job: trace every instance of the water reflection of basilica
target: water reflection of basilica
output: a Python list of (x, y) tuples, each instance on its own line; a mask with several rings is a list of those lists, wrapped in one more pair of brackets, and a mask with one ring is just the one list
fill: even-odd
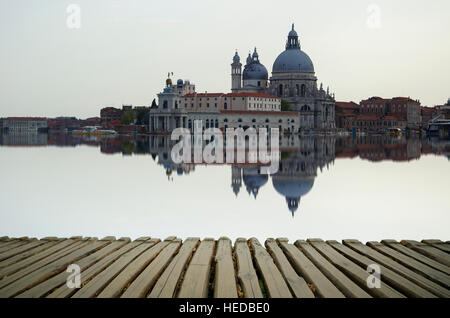
[[(257, 199), (260, 189), (266, 186), (270, 183), (270, 178), (273, 187), (279, 194), (285, 198), (287, 206), (293, 215), (298, 208), (301, 198), (310, 192), (314, 184), (318, 169), (328, 168), (330, 164), (334, 162), (335, 154), (335, 137), (305, 137), (291, 136), (280, 139), (280, 160), (278, 172), (272, 175), (261, 174), (261, 165), (248, 163), (242, 164), (229, 164), (231, 169), (231, 187), (234, 194), (238, 196), (244, 186), (247, 193)], [(194, 164), (176, 164), (171, 160), (170, 153), (173, 144), (167, 137), (159, 136), (152, 136), (150, 139), (150, 152), (157, 154), (157, 163), (165, 169), (166, 173), (170, 179), (174, 171), (178, 175), (187, 174), (196, 169)]]
[[(374, 162), (387, 161), (405, 162), (419, 159), (421, 155), (428, 154), (442, 155), (450, 159), (450, 141), (435, 139), (431, 140), (416, 138), (396, 138), (384, 136), (368, 136), (354, 138), (348, 137), (320, 136), (292, 136), (280, 138), (280, 160), (278, 172), (272, 175), (260, 174), (261, 165), (257, 163), (237, 164), (230, 165), (231, 190), (237, 197), (246, 192), (256, 199), (260, 196), (261, 189), (272, 186), (279, 195), (285, 198), (287, 207), (293, 215), (299, 208), (301, 200), (311, 192), (319, 170), (327, 168), (337, 159), (358, 158)], [(206, 164), (175, 164), (171, 158), (171, 150), (174, 143), (168, 136), (130, 136), (122, 135), (114, 138), (96, 137), (76, 137), (69, 134), (27, 134), (23, 135), (5, 134), (0, 134), (0, 146), (6, 147), (11, 146), (70, 146), (86, 146), (99, 147), (101, 152), (108, 155), (120, 153), (127, 156), (138, 154), (150, 155), (156, 163), (163, 168), (169, 180), (194, 172), (196, 166)]]

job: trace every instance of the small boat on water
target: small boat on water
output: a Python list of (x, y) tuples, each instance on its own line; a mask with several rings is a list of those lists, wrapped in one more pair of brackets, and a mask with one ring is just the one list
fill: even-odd
[(386, 131), (386, 135), (391, 136), (401, 136), (403, 133), (401, 129), (399, 128), (388, 128)]
[(72, 131), (72, 135), (114, 135), (118, 133), (114, 130), (102, 129), (96, 126), (87, 126), (80, 129), (77, 129)]

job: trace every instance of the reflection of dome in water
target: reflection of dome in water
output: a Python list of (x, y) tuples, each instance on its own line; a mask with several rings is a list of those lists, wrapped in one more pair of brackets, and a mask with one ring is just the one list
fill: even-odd
[(273, 185), (276, 191), (280, 194), (285, 197), (289, 210), (293, 213), (298, 209), (298, 205), (301, 197), (307, 194), (312, 189), (314, 182), (314, 177), (301, 178), (295, 179), (291, 179), (287, 180), (281, 177), (274, 176), (272, 179)]
[(255, 199), (257, 195), (260, 188), (266, 184), (268, 180), (268, 176), (263, 174), (259, 174), (259, 168), (246, 168), (243, 172), (243, 181), (246, 186), (248, 193), (253, 193)]

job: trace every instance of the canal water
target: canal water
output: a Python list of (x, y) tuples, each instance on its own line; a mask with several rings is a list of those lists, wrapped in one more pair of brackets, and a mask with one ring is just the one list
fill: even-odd
[(110, 236), (135, 238), (142, 236), (163, 238), (174, 235), (183, 238), (196, 235), (201, 238), (227, 236), (233, 240), (239, 237), (256, 237), (261, 240), (270, 237), (286, 237), (292, 240), (310, 238), (335, 239), (355, 238), (363, 241), (387, 239), (415, 239), (434, 238), (450, 240), (450, 141), (381, 136), (345, 137), (319, 136), (295, 136), (282, 139), (279, 171), (273, 175), (262, 175), (258, 164), (227, 165), (223, 164), (174, 164), (170, 155), (171, 144), (167, 138), (152, 136), (123, 136), (109, 138), (38, 134), (34, 135), (0, 135), (0, 236), (20, 237), (71, 236), (103, 237)]

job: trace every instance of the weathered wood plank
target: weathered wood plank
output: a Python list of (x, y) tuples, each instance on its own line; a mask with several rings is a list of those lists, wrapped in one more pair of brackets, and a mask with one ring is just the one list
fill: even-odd
[(181, 298), (206, 298), (208, 294), (210, 271), (215, 244), (214, 238), (207, 238), (202, 241), (194, 255), (186, 271), (180, 290), (178, 297)]
[(168, 243), (168, 244), (150, 264), (142, 271), (125, 291), (120, 298), (138, 298), (145, 297), (151, 289), (156, 282), (158, 278), (167, 266), (181, 245), (181, 239), (174, 239)]
[(281, 273), (276, 266), (273, 260), (269, 254), (256, 238), (251, 238), (249, 241), (253, 254), (255, 261), (256, 266), (261, 276), (265, 286), (268, 297), (273, 298), (292, 298), (289, 288), (284, 279)]
[(252, 257), (248, 245), (247, 240), (243, 238), (238, 238), (235, 243), (235, 254), (237, 266), (237, 277), (243, 292), (245, 298), (263, 298), (263, 296), (257, 275), (253, 265)]
[(41, 241), (33, 240), (28, 243), (19, 246), (13, 249), (9, 250), (5, 252), (0, 255), (0, 264), (2, 260), (6, 260), (14, 256), (22, 253), (32, 249), (41, 245), (45, 243), (45, 241)]
[(0, 294), (4, 297), (13, 297), (26, 290), (63, 271), (65, 271), (68, 265), (76, 263), (81, 258), (102, 248), (111, 242), (109, 241), (99, 241), (95, 238), (87, 241), (86, 244), (59, 259), (44, 266), (22, 277), (11, 284), (0, 290)]
[(232, 250), (231, 239), (224, 237), (219, 239), (217, 245), (217, 249), (215, 259), (215, 269), (214, 292), (214, 298), (238, 298), (238, 295), (236, 281), (236, 277), (232, 255)]
[(450, 291), (443, 287), (429, 280), (423, 276), (411, 270), (388, 257), (367, 246), (356, 240), (344, 240), (343, 243), (349, 247), (362, 254), (372, 259), (379, 264), (381, 264), (390, 269), (394, 271), (434, 294), (441, 297), (450, 297)]
[(13, 264), (23, 260), (29, 257), (37, 254), (53, 246), (62, 241), (62, 240), (49, 241), (43, 240), (39, 240), (43, 243), (41, 245), (32, 249), (28, 250), (16, 255), (4, 260), (0, 262), (0, 269), (2, 269)]
[(79, 248), (81, 245), (86, 244), (86, 240), (81, 240), (81, 237), (71, 239), (62, 241), (62, 242), (48, 249), (30, 257), (24, 260), (1, 269), (0, 272), (0, 277), (3, 276), (3, 278), (0, 282), (0, 288), (2, 288), (22, 277), (68, 254), (75, 249)]
[(157, 281), (151, 292), (148, 296), (150, 298), (170, 298), (174, 297), (177, 289), (176, 288), (180, 280), (182, 272), (186, 267), (190, 258), (191, 258), (196, 247), (201, 240), (198, 238), (187, 238), (184, 242), (180, 249), (178, 253), (171, 262)]
[(404, 240), (400, 243), (436, 261), (446, 265), (446, 266), (450, 266), (450, 254), (449, 254), (430, 245), (411, 240)]
[(296, 246), (302, 250), (302, 251), (317, 267), (346, 297), (357, 298), (371, 298), (371, 295), (368, 293), (356, 283), (347, 276), (331, 263), (323, 256), (311, 245), (305, 241), (300, 240), (296, 241)]
[[(1, 257), (3, 253), (7, 252), (21, 246), (26, 244), (29, 243), (29, 239), (27, 238), (22, 238), (10, 242), (9, 244), (2, 245), (0, 248), (0, 257)], [(32, 239), (35, 240), (37, 239)]]
[(131, 284), (136, 277), (150, 264), (169, 243), (175, 239), (177, 239), (173, 237), (171, 237), (162, 242), (160, 242), (153, 246), (149, 249), (144, 252), (124, 268), (118, 276), (114, 278), (98, 296), (98, 298), (115, 298), (120, 296), (125, 288)]
[(441, 250), (445, 252), (450, 253), (450, 244), (446, 242), (440, 241), (442, 240), (433, 239), (431, 239), (426, 240), (422, 240), (421, 242), (432, 246)]
[(448, 275), (450, 275), (450, 267), (447, 266), (441, 263), (437, 262), (432, 259), (405, 246), (394, 240), (383, 240), (380, 242), (396, 250), (425, 264), (447, 274)]
[[(80, 273), (85, 277), (85, 271), (92, 265), (96, 263), (120, 248), (129, 242), (129, 239), (119, 240), (115, 241), (115, 238), (105, 237), (100, 241), (105, 241), (110, 243), (99, 250), (87, 256), (80, 259), (76, 263), (80, 268)], [(67, 279), (69, 275), (66, 271), (62, 271), (57, 275), (50, 278), (18, 295), (17, 298), (36, 298), (43, 297), (51, 291), (56, 288), (62, 285), (66, 285)]]
[(331, 283), (328, 279), (306, 256), (295, 246), (286, 242), (279, 242), (282, 249), (292, 265), (298, 274), (303, 276), (306, 282), (310, 284), (314, 291), (314, 293), (320, 297), (329, 298), (345, 298), (344, 294), (335, 286)]
[(94, 277), (89, 281), (80, 289), (76, 293), (72, 295), (72, 298), (89, 298), (94, 297), (104, 289), (124, 268), (140, 255), (144, 252), (149, 249), (156, 244), (161, 241), (158, 239), (151, 239), (145, 241), (141, 244), (130, 251), (122, 255), (113, 263), (104, 270)]
[(365, 286), (367, 291), (372, 295), (377, 297), (398, 298), (403, 298), (403, 295), (381, 281), (380, 288), (368, 288), (367, 283), (370, 273), (360, 267), (348, 259), (343, 256), (325, 242), (321, 240), (317, 239), (311, 239), (307, 241), (317, 250), (329, 261), (351, 278), (353, 280), (358, 283), (361, 287)]
[[(405, 295), (410, 297), (429, 298), (435, 298), (436, 296), (428, 291), (417, 285), (408, 280), (402, 276), (393, 271), (386, 267), (381, 264), (376, 264), (380, 266), (381, 274), (381, 279), (386, 282)], [(326, 243), (339, 252), (347, 258), (364, 268), (368, 268), (369, 266), (374, 264), (374, 261), (363, 255), (358, 253), (352, 249), (336, 241), (331, 240)]]
[[(143, 243), (145, 241), (136, 240), (136, 241), (128, 243), (122, 247), (118, 250), (105, 257), (85, 270), (83, 272), (81, 276), (81, 286), (83, 286), (98, 274), (104, 270), (121, 256), (135, 248)], [(64, 284), (45, 297), (49, 298), (65, 298), (69, 297), (73, 294), (79, 290), (75, 289), (68, 288), (66, 284)], [(130, 242), (129, 238), (122, 238), (118, 241)]]
[(278, 246), (277, 242), (288, 242), (288, 240), (283, 238), (279, 238), (276, 242), (273, 238), (266, 239), (265, 245), (268, 251), (272, 257), (275, 263), (281, 272), (289, 287), (292, 294), (297, 298), (313, 298), (315, 297), (313, 293), (302, 276), (301, 278), (292, 267), (287, 258), (284, 254), (280, 247)]
[(409, 268), (414, 271), (419, 272), (426, 277), (431, 280), (449, 289), (450, 283), (450, 277), (446, 274), (432, 268), (416, 260), (390, 248), (381, 243), (375, 242), (368, 242), (367, 245), (372, 248), (385, 255), (392, 258), (397, 262)]

